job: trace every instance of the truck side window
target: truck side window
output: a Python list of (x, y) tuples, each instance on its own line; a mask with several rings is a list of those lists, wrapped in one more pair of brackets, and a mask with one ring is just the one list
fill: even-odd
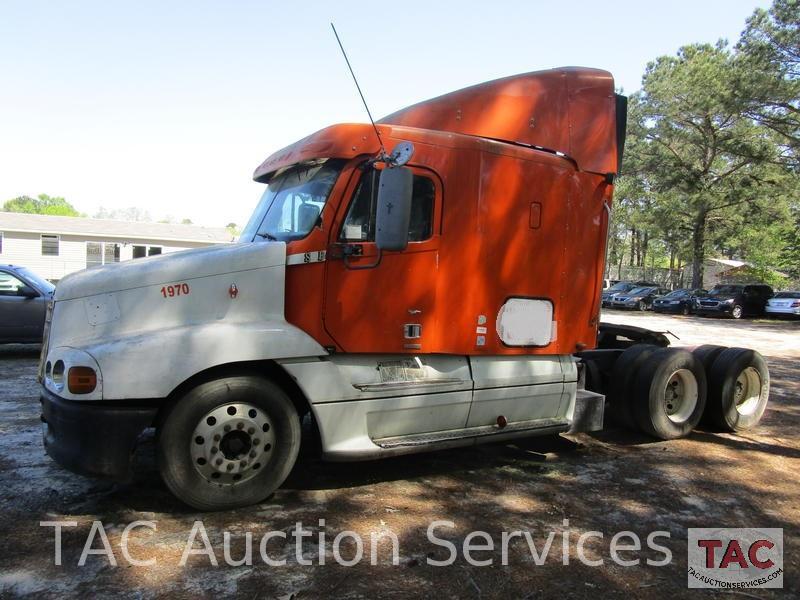
[[(342, 241), (353, 241), (370, 242), (375, 240), (375, 228), (377, 189), (379, 173), (373, 169), (363, 174), (357, 186), (349, 207), (339, 238)], [(415, 174), (413, 182), (413, 192), (409, 230), (409, 242), (417, 242), (426, 240), (431, 237), (435, 192), (435, 187), (433, 182), (430, 178)]]

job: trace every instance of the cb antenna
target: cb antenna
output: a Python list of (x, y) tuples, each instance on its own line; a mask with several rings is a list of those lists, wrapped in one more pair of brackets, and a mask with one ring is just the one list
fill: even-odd
[(337, 41), (358, 91), (378, 140), (381, 150), (381, 158), (386, 158), (387, 156), (379, 131), (375, 123), (363, 94), (353, 70), (344, 48), (333, 23), (331, 21), (331, 26)]

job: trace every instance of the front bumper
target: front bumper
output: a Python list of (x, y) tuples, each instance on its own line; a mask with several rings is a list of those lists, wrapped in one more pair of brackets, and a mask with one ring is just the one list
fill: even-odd
[(115, 406), (105, 403), (65, 400), (42, 388), (41, 395), (44, 446), (47, 453), (60, 465), (69, 470), (83, 475), (108, 478), (123, 482), (130, 478), (133, 453), (141, 433), (153, 423), (158, 410), (158, 406)]
[(632, 309), (637, 308), (640, 302), (639, 300), (630, 300), (623, 302), (612, 302), (610, 307), (617, 309)]
[(800, 316), (800, 307), (796, 308), (794, 307), (776, 307), (768, 305), (765, 309), (766, 314), (787, 315)]
[(699, 314), (731, 314), (734, 304), (735, 303), (721, 303), (715, 306), (695, 305), (694, 311)]
[(684, 308), (684, 304), (666, 304), (654, 303), (652, 307), (654, 312), (682, 312)]

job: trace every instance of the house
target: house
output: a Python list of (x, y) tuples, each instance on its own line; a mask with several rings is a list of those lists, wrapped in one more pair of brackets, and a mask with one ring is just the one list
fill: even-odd
[(226, 228), (210, 228), (191, 225), (120, 221), (100, 219), (4, 212), (0, 212), (0, 262), (24, 266), (52, 281), (57, 281), (67, 274), (85, 268), (187, 249), (235, 241), (233, 236)]
[(723, 283), (762, 283), (765, 279), (765, 275), (781, 278), (788, 278), (788, 274), (769, 268), (759, 269), (752, 264), (741, 260), (710, 258), (705, 261), (704, 281), (705, 287), (709, 289), (715, 285)]

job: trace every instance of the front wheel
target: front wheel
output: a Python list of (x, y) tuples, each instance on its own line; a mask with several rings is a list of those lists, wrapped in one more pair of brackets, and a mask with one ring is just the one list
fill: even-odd
[(743, 315), (743, 308), (742, 306), (737, 304), (738, 305), (734, 305), (732, 309), (731, 314), (734, 319), (741, 319)]
[(282, 484), (293, 466), (298, 454), (301, 435), (299, 417), (290, 399), (278, 386), (262, 378), (253, 376), (232, 376), (204, 383), (193, 389), (173, 405), (158, 431), (158, 465), (163, 480), (172, 493), (185, 503), (199, 510), (222, 510), (247, 506), (263, 500)]

